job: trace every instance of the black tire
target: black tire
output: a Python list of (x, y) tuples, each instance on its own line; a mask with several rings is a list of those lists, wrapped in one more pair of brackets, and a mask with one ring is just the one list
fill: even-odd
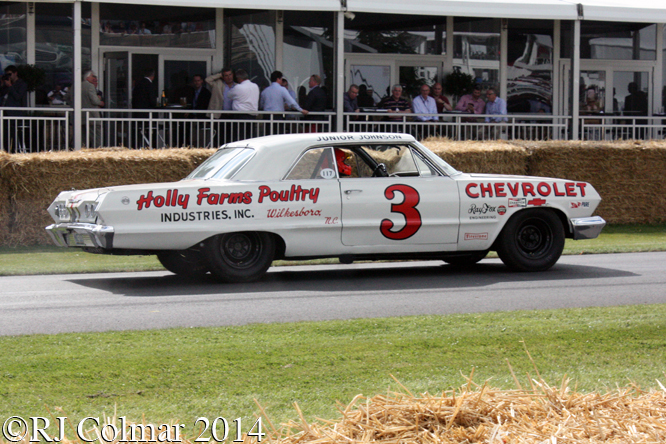
[(452, 256), (443, 259), (444, 262), (453, 266), (462, 268), (472, 266), (474, 265), (486, 257), (488, 253), (488, 249), (487, 251), (473, 252), (469, 254)]
[(259, 279), (270, 266), (274, 258), (276, 247), (274, 238), (271, 234), (260, 232), (237, 232), (218, 235), (207, 240), (205, 244), (205, 250), (211, 273), (219, 280), (225, 282), (249, 282)]
[(189, 249), (187, 250), (174, 250), (161, 252), (156, 255), (161, 264), (169, 271), (178, 275), (193, 278), (199, 278), (205, 276), (209, 271), (208, 261), (200, 250)]
[(531, 209), (521, 211), (512, 216), (501, 232), (496, 245), (498, 255), (505, 265), (515, 271), (545, 271), (554, 265), (560, 257), (564, 247), (565, 235), (562, 223), (558, 216), (552, 211), (544, 209)]

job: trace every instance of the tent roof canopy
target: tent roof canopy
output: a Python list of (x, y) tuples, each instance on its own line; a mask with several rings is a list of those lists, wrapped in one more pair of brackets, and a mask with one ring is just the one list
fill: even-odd
[[(497, 18), (575, 20), (579, 17), (579, 4), (582, 9), (582, 19), (587, 20), (627, 22), (666, 23), (666, 4), (659, 0), (421, 0), (418, 5), (402, 0), (339, 0), (285, 0), (276, 7), (276, 3), (268, 0), (253, 0), (251, 4), (244, 4), (243, 8), (276, 10), (341, 11), (398, 14), (411, 14), (441, 16), (459, 16)], [(139, 4), (161, 6), (178, 6), (224, 8), (235, 8), (239, 6), (237, 0), (106, 0), (100, 3)], [(35, 0), (39, 2), (73, 3), (73, 0)], [(84, 2), (92, 2), (89, 0), (80, 0)]]

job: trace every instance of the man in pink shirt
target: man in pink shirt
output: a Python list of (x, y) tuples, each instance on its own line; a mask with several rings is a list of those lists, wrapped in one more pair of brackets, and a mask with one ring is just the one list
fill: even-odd
[(474, 87), (473, 92), (470, 94), (463, 95), (458, 102), (456, 106), (456, 110), (476, 114), (483, 114), (485, 107), (485, 103), (482, 98), (481, 87), (478, 83)]

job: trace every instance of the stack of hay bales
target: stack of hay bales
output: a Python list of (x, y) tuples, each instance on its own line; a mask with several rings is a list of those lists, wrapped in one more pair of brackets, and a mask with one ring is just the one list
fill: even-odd
[[(142, 150), (111, 149), (109, 150), (85, 150), (74, 152), (66, 152), (12, 155), (11, 162), (5, 162), (1, 174), (4, 186), (10, 198), (8, 203), (6, 198), (1, 205), (9, 206), (10, 219), (1, 221), (7, 223), (2, 244), (12, 246), (21, 245), (48, 244), (50, 241), (44, 227), (54, 222), (45, 210), (62, 190), (95, 188), (118, 185), (176, 181), (185, 177), (199, 164), (214, 152), (214, 150), (196, 149)], [(8, 213), (0, 207), (3, 215)]]
[(661, 141), (627, 141), (605, 142), (552, 141), (539, 143), (515, 142), (530, 151), (529, 166), (529, 174), (538, 176), (553, 177), (583, 181), (591, 183), (602, 197), (602, 202), (595, 212), (613, 224), (633, 224), (656, 223), (666, 221), (666, 182), (662, 176), (666, 170), (666, 144)]

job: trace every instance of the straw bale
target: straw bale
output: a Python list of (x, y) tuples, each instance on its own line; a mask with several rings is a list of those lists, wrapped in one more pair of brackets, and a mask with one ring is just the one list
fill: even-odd
[(84, 189), (116, 185), (176, 181), (182, 179), (199, 164), (214, 152), (215, 150), (197, 149), (141, 150), (115, 149), (105, 150), (83, 150), (75, 152), (66, 152), (13, 155), (4, 170), (12, 203), (12, 222), (3, 243), (7, 245), (26, 245), (51, 243), (43, 227), (53, 222), (45, 210), (60, 191), (71, 189)]
[(666, 220), (666, 182), (660, 178), (666, 169), (666, 143), (650, 141), (646, 142), (623, 141), (615, 143), (570, 142), (542, 143), (538, 146), (532, 146), (529, 162), (529, 173), (536, 176), (556, 177), (590, 182), (602, 197), (602, 201), (596, 212), (610, 223), (658, 223)]
[(426, 393), (418, 396), (402, 393), (391, 393), (368, 398), (358, 395), (341, 412), (341, 417), (335, 421), (320, 420), (307, 424), (297, 406), (301, 422), (291, 421), (273, 432), (270, 441), (275, 444), (315, 443), (320, 444), (376, 442), (389, 443), (530, 443), (538, 444), (555, 443), (657, 443), (666, 441), (666, 390), (644, 392), (636, 387), (628, 387), (604, 394), (570, 392), (566, 380), (561, 387), (551, 387), (542, 381), (532, 381), (533, 390), (514, 390), (504, 391), (483, 386), (470, 391), (469, 384), (456, 391), (446, 392), (439, 397)]
[(455, 142), (445, 138), (429, 138), (422, 143), (440, 157), (455, 168), (466, 173), (478, 173), (524, 175), (527, 173), (529, 150), (504, 141), (465, 141)]
[(8, 178), (6, 178), (5, 169), (11, 158), (11, 156), (3, 151), (0, 151), (0, 245), (4, 245), (6, 241), (6, 238), (10, 223), (11, 209), (11, 197)]

